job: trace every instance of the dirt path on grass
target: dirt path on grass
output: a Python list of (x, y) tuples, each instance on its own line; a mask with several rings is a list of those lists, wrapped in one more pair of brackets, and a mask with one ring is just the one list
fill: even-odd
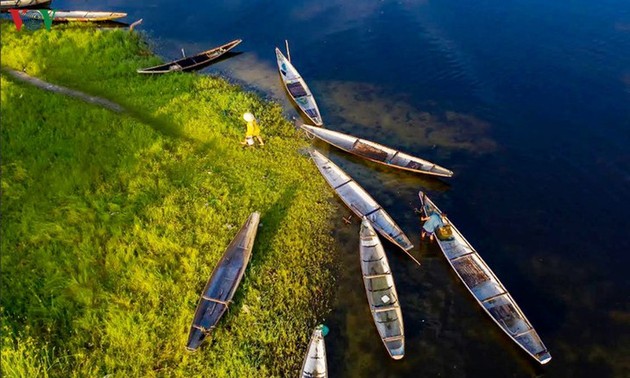
[(22, 72), (2, 67), (2, 72), (7, 74), (18, 80), (35, 86), (42, 89), (53, 92), (77, 98), (89, 103), (91, 103), (108, 109), (118, 113), (124, 112), (125, 110), (122, 106), (103, 98), (94, 96), (75, 90), (46, 82), (42, 80), (28, 75)]

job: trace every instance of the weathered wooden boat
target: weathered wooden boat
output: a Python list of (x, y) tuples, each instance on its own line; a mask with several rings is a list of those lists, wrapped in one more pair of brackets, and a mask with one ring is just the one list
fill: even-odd
[(186, 347), (190, 351), (196, 351), (205, 338), (214, 328), (227, 309), (241, 281), (250, 259), (252, 250), (258, 227), (260, 216), (259, 212), (254, 212), (249, 217), (227, 248), (223, 256), (213, 271), (202, 293), (195, 312)]
[(446, 177), (451, 177), (453, 172), (445, 168), (425, 160), (403, 153), (399, 151), (374, 142), (362, 139), (335, 131), (319, 127), (304, 124), (300, 126), (307, 132), (332, 145), (345, 151), (369, 160), (389, 166), (405, 170), (432, 175)]
[(327, 378), (328, 376), (326, 352), (324, 337), (327, 334), (328, 330), (326, 326), (320, 324), (315, 329), (312, 334), (305, 358), (302, 366), (301, 375), (302, 378)]
[(240, 38), (218, 47), (205, 51), (193, 56), (187, 57), (157, 66), (137, 70), (138, 73), (147, 74), (160, 74), (174, 72), (189, 71), (202, 68), (219, 58), (242, 42)]
[(37, 8), (44, 8), (50, 5), (52, 0), (0, 0), (0, 10), (5, 11), (9, 9), (16, 9)]
[(362, 187), (340, 168), (319, 152), (315, 150), (310, 150), (309, 152), (318, 169), (325, 179), (346, 205), (360, 218), (366, 217), (373, 225), (376, 230), (387, 239), (409, 254), (409, 255), (418, 265), (420, 263), (407, 252), (413, 248), (409, 239), (391, 217)]
[(278, 48), (275, 49), (277, 59), (277, 63), (280, 74), (285, 87), (290, 96), (304, 114), (316, 125), (321, 126), (323, 123), (317, 104), (309, 88), (306, 83), (292, 64), (289, 59), (286, 58)]
[[(541, 364), (546, 364), (551, 360), (551, 356), (537, 333), (509, 293), (478, 253), (450, 221), (446, 219), (446, 224), (450, 226), (450, 232), (444, 232), (442, 237), (440, 232), (436, 232), (437, 240), (439, 246), (449, 263), (460, 279), (482, 308), (506, 334), (524, 350)], [(424, 214), (428, 215), (434, 212), (442, 214), (441, 210), (422, 192), (418, 192)]]
[[(50, 10), (48, 12), (53, 22), (90, 22), (109, 21), (121, 18), (126, 17), (128, 13), (116, 12), (84, 11), (74, 11)], [(43, 20), (43, 16), (40, 11), (31, 10), (24, 13), (24, 16), (31, 19)]]
[(384, 249), (378, 236), (368, 219), (364, 217), (360, 228), (360, 253), (362, 274), (368, 301), (376, 328), (389, 354), (394, 360), (403, 359), (405, 342), (403, 318), (393, 277)]

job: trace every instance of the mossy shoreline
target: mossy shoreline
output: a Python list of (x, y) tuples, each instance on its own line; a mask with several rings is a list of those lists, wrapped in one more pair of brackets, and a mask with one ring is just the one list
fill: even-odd
[[(53, 83), (109, 99), (125, 107), (123, 115), (2, 77), (0, 134), (2, 165), (1, 284), (2, 370), (5, 376), (204, 376), (221, 377), (288, 376), (297, 374), (312, 327), (326, 315), (333, 291), (334, 244), (331, 236), (332, 194), (312, 163), (298, 152), (308, 144), (283, 116), (281, 108), (214, 76), (176, 73), (157, 77), (138, 76), (134, 70), (159, 63), (140, 35), (123, 30), (100, 30), (71, 26), (54, 26), (52, 30), (16, 31), (12, 23), (2, 22), (2, 65)], [(199, 293), (232, 237), (253, 210), (262, 215), (252, 260), (231, 308), (200, 352), (189, 354), (184, 347)], [(265, 147), (243, 150), (244, 123), (240, 117), (245, 111), (252, 111), (262, 123)]]

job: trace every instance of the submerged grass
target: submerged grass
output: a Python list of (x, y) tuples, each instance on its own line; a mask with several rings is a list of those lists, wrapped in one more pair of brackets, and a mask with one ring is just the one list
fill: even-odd
[[(283, 376), (296, 375), (312, 328), (326, 312), (333, 279), (328, 267), (332, 262), (332, 241), (330, 235), (331, 193), (311, 162), (297, 151), (307, 144), (282, 116), (279, 105), (267, 103), (219, 78), (187, 74), (148, 77), (135, 74), (135, 69), (157, 63), (139, 36), (122, 30), (107, 31), (59, 26), (47, 30), (15, 32), (13, 24), (2, 23), (2, 64), (48, 81), (105, 97), (123, 105), (128, 110), (123, 116), (77, 100), (50, 93), (1, 77), (2, 202), (1, 283), (2, 371), (8, 376), (200, 376), (223, 377)], [(203, 349), (189, 355), (184, 348), (199, 293), (230, 240), (252, 211), (261, 211), (261, 225), (249, 268), (232, 305)], [(261, 120), (266, 146), (256, 149), (241, 149), (245, 123), (239, 117), (250, 110)]]

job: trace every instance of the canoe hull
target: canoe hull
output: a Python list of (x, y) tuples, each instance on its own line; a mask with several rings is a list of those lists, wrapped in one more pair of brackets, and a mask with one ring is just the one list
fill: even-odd
[(317, 104), (309, 88), (306, 83), (295, 68), (282, 53), (277, 47), (275, 50), (279, 72), (283, 83), (287, 92), (293, 101), (306, 116), (310, 120), (316, 125), (321, 126), (323, 123)]
[(398, 246), (406, 252), (412, 249), (413, 245), (405, 234), (386, 211), (355, 181), (340, 168), (316, 150), (311, 150), (309, 152), (318, 169), (328, 183), (339, 196), (346, 205), (360, 218), (367, 217), (377, 231), (385, 238)]
[(309, 125), (300, 125), (305, 131), (334, 146), (347, 152), (374, 162), (388, 166), (413, 172), (444, 177), (451, 177), (453, 172), (445, 168), (430, 162), (396, 150), (374, 142), (362, 139), (335, 131)]
[(368, 220), (364, 218), (362, 222), (360, 233), (360, 255), (362, 275), (368, 302), (376, 328), (389, 354), (393, 359), (398, 360), (404, 358), (405, 344), (403, 318), (392, 273), (383, 247), (378, 236)]
[[(442, 240), (436, 238), (439, 246), (450, 265), (480, 306), (507, 335), (518, 345), (541, 364), (546, 364), (551, 360), (551, 356), (537, 333), (509, 293), (482, 258), (451, 222), (449, 221), (452, 231), (452, 237)], [(420, 191), (419, 195), (424, 214), (433, 211), (441, 214), (440, 209)]]
[(217, 60), (242, 42), (241, 38), (223, 45), (200, 53), (193, 56), (184, 58), (167, 63), (152, 67), (137, 70), (138, 73), (145, 74), (161, 74), (173, 72), (185, 72), (203, 68), (212, 62)]
[(24, 9), (41, 8), (49, 6), (52, 0), (2, 0), (0, 3), (0, 10), (4, 11), (8, 11), (10, 9)]
[(328, 376), (326, 351), (324, 337), (322, 330), (322, 326), (318, 326), (312, 334), (302, 367), (300, 378), (327, 378)]
[[(109, 21), (121, 18), (126, 17), (127, 13), (115, 12), (80, 11), (58, 11), (48, 10), (49, 13), (52, 17), (53, 22), (90, 22)], [(32, 19), (43, 20), (42, 14), (38, 11), (27, 11), (24, 15), (28, 18)]]
[(205, 338), (214, 328), (227, 309), (242, 279), (250, 259), (260, 218), (260, 214), (254, 211), (248, 218), (226, 250), (223, 256), (215, 268), (204, 289), (199, 300), (191, 327), (186, 348), (190, 351), (196, 351)]

